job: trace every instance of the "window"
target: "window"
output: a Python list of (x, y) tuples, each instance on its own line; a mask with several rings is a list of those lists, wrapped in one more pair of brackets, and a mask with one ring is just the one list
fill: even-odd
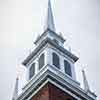
[(55, 67), (60, 68), (59, 57), (56, 53), (53, 53), (53, 64)]
[(71, 68), (70, 63), (66, 60), (64, 60), (65, 73), (69, 75), (70, 76), (72, 76)]
[(29, 71), (29, 79), (30, 79), (34, 76), (35, 72), (35, 63), (33, 63), (30, 68)]
[(41, 69), (44, 65), (44, 54), (42, 54), (39, 59), (39, 69)]

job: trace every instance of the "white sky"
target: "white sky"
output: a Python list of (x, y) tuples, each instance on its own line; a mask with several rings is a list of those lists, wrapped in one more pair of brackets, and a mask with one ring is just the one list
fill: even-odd
[[(23, 73), (25, 70), (21, 64), (21, 63), (30, 52), (34, 45), (33, 43), (36, 37), (43, 32), (43, 27), (46, 14), (47, 0), (0, 0), (0, 69), (1, 67), (0, 74), (0, 99), (3, 100), (10, 100), (12, 96), (15, 81), (16, 73), (16, 69), (18, 70), (20, 75), (20, 79), (23, 80)], [(100, 10), (100, 0), (51, 0), (52, 2), (52, 7), (54, 11), (54, 13), (53, 11), (56, 27), (57, 32), (62, 32), (64, 37), (66, 38), (65, 48), (66, 47), (71, 46), (72, 48), (72, 52), (77, 55), (80, 59), (79, 60), (76, 64), (75, 66), (76, 70), (77, 80), (81, 82), (82, 84), (82, 79), (81, 72), (82, 66), (86, 66), (86, 68), (85, 68), (88, 81), (91, 88), (91, 90), (95, 91), (99, 97), (100, 91), (100, 77), (99, 79), (100, 73), (100, 45), (99, 47), (100, 41)], [(21, 81), (21, 87), (23, 83)], [(100, 99), (98, 96), (98, 99), (99, 100)]]

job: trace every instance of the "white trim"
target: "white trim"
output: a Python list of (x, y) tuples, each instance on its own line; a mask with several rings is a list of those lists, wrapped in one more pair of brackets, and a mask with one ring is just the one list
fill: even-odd
[(47, 44), (42, 48), (41, 49), (41, 50), (29, 61), (26, 66), (28, 67), (34, 60), (35, 62), (35, 59), (39, 58), (41, 54), (45, 52), (45, 50), (48, 46), (48, 44)]
[(41, 89), (42, 88), (49, 82), (56, 86), (60, 89), (64, 91), (66, 93), (74, 98), (79, 100), (80, 98), (75, 95), (69, 91), (65, 89), (60, 85), (56, 83), (50, 79), (48, 78), (36, 91), (26, 100), (30, 100), (36, 93), (38, 93)]
[(57, 49), (53, 46), (50, 44), (49, 47), (51, 49), (55, 51), (57, 52), (55, 53), (57, 53), (69, 60), (70, 62), (75, 63), (69, 56), (65, 55), (66, 54)]
[(74, 81), (73, 78), (66, 74), (65, 74), (60, 70), (54, 66), (52, 65), (53, 66), (49, 65), (48, 66), (48, 70), (55, 74), (59, 77), (61, 77), (61, 78), (69, 83), (70, 83), (74, 86), (79, 87), (80, 86), (79, 81), (78, 83), (75, 79)]
[(60, 85), (50, 79), (48, 79), (48, 81), (62, 90), (67, 93), (71, 96), (75, 98), (75, 99), (79, 99), (79, 97), (77, 97), (77, 96), (66, 89), (64, 88)]
[[(54, 53), (56, 53), (59, 57), (59, 62), (60, 60), (59, 64), (60, 62), (60, 69), (58, 70), (60, 70), (65, 74), (66, 74), (65, 70), (64, 61), (65, 60), (70, 64), (72, 76), (68, 76), (74, 79), (76, 82), (76, 78), (75, 71), (73, 70), (76, 70), (72, 67), (74, 67), (74, 63), (69, 59), (67, 58), (59, 52), (57, 51), (55, 50), (57, 49), (48, 48), (52, 51), (50, 52), (52, 57), (53, 52)], [(51, 65), (53, 66), (53, 61)], [(50, 59), (51, 61), (53, 60), (51, 59)], [(48, 57), (47, 59), (49, 59)]]
[[(78, 83), (74, 80), (63, 73), (59, 70), (52, 66), (48, 65), (46, 66), (45, 66), (41, 69), (39, 73), (32, 78), (25, 87), (22, 94), (20, 95), (18, 100), (22, 100), (33, 90), (34, 90), (35, 87), (38, 86), (39, 82), (40, 83), (44, 84), (46, 82), (42, 83), (45, 78), (47, 78), (46, 80), (48, 80), (48, 78), (50, 79), (53, 80), (54, 84), (56, 82), (58, 84), (62, 86), (60, 87), (66, 88), (64, 87), (69, 88), (69, 92), (71, 90), (75, 92), (81, 96), (87, 99), (87, 100), (91, 100), (89, 99), (92, 98), (95, 100), (95, 99), (88, 94), (86, 94), (86, 92), (82, 89), (80, 87)], [(51, 77), (47, 77), (48, 75)]]

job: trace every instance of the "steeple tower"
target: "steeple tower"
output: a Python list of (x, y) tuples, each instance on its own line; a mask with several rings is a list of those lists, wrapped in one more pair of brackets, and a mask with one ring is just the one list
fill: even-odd
[(82, 70), (83, 78), (83, 80), (84, 90), (87, 92), (91, 91), (90, 90), (88, 82), (86, 78), (85, 72), (86, 71)]
[(55, 31), (55, 26), (53, 16), (51, 5), (51, 1), (49, 0), (48, 1), (48, 5), (47, 14), (46, 18), (47, 16), (45, 26), (44, 25), (44, 30), (50, 29), (50, 30), (55, 32), (56, 30)]
[(79, 58), (73, 54), (64, 47), (64, 43), (65, 41), (63, 37), (55, 32), (55, 27), (53, 17), (50, 0), (48, 2), (48, 8), (47, 17), (45, 25), (45, 29), (43, 33), (38, 37), (34, 43), (35, 43), (36, 47), (32, 53), (24, 60), (22, 64), (27, 68), (27, 74), (26, 72), (27, 80), (27, 84), (23, 87), (23, 91), (21, 95), (19, 96), (17, 100), (96, 100), (96, 96), (95, 95), (91, 93), (87, 94), (86, 93), (80, 86), (80, 83), (76, 81), (75, 64)]
[(18, 94), (18, 84), (19, 78), (17, 76), (16, 81), (14, 91), (13, 95), (12, 100), (17, 100)]

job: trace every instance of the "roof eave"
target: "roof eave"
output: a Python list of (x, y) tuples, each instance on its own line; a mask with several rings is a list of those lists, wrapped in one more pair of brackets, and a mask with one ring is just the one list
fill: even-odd
[[(72, 58), (75, 63), (79, 58), (73, 54), (71, 53), (67, 50), (58, 45), (55, 44), (51, 39), (47, 38), (44, 40), (43, 40), (41, 44), (28, 56), (22, 63), (25, 67), (30, 60), (31, 60), (34, 55), (33, 54), (35, 54), (44, 46), (48, 43), (52, 44), (54, 46), (58, 49), (63, 52), (67, 55), (71, 57), (71, 60)], [(36, 53), (34, 53), (34, 52), (35, 52)]]
[(42, 34), (42, 35), (37, 38), (34, 43), (35, 44), (37, 45), (38, 42), (42, 37), (46, 35), (48, 31), (49, 31), (53, 33), (59, 38), (61, 39), (63, 43), (66, 41), (66, 40), (55, 32), (48, 28), (48, 29), (45, 30)]

